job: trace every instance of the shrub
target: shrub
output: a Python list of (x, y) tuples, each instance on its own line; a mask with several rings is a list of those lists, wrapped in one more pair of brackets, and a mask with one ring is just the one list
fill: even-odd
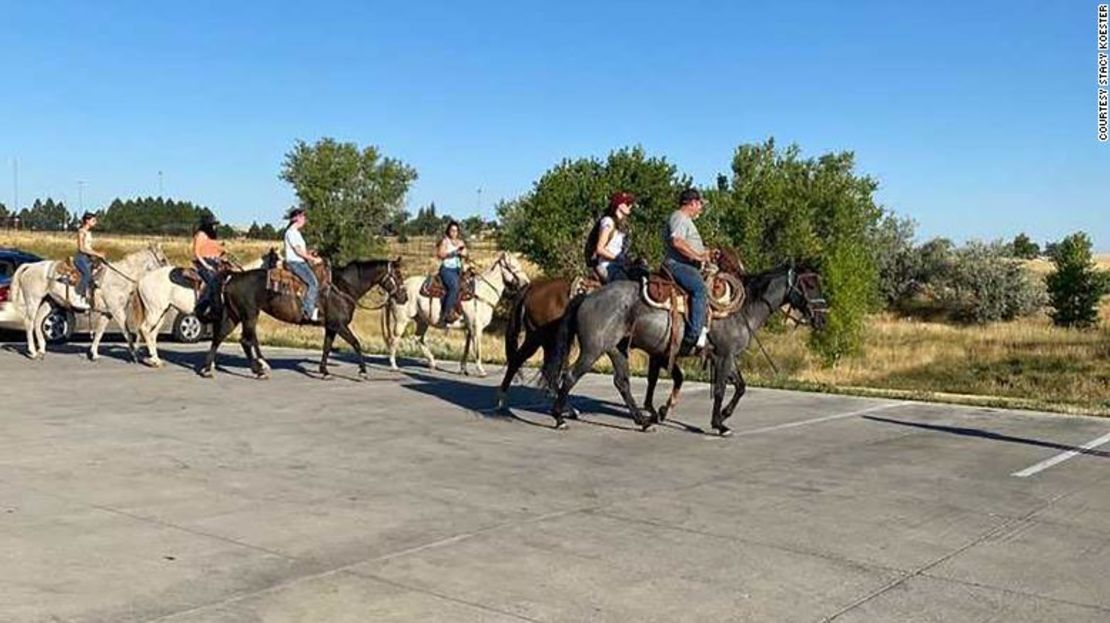
[(1085, 233), (1079, 231), (1054, 245), (1051, 258), (1055, 266), (1055, 271), (1046, 277), (1046, 282), (1053, 310), (1050, 314), (1056, 325), (1070, 327), (1090, 327), (1098, 322), (1098, 305), (1101, 297), (1110, 291), (1110, 273), (1096, 270), (1091, 253), (1091, 241)]
[(939, 301), (953, 320), (981, 324), (994, 321), (1009, 320), (1035, 313), (1047, 302), (1043, 284), (1017, 261), (1009, 257), (1007, 247), (1000, 243), (971, 242), (953, 253), (944, 273), (939, 279), (937, 291)]

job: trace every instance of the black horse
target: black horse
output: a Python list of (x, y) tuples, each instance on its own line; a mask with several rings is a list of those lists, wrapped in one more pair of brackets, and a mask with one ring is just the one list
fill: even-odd
[[(255, 375), (261, 378), (268, 378), (270, 367), (262, 355), (256, 332), (258, 316), (262, 311), (281, 321), (293, 324), (303, 324), (300, 299), (294, 295), (270, 291), (267, 286), (267, 267), (230, 274), (223, 280), (217, 293), (220, 303), (216, 308), (217, 319), (210, 349), (205, 362), (198, 371), (201, 376), (212, 377), (219, 345), (241, 322), (242, 328), (240, 342)], [(331, 270), (331, 282), (321, 286), (318, 302), (325, 334), (319, 372), (326, 378), (328, 374), (327, 361), (337, 333), (353, 347), (358, 357), (359, 374), (364, 377), (368, 374), (360, 343), (349, 327), (359, 300), (373, 287), (379, 286), (391, 297), (403, 303), (407, 297), (403, 284), (400, 259), (355, 261)], [(275, 258), (271, 251), (270, 266)]]
[[(637, 425), (646, 430), (664, 418), (673, 405), (684, 378), (677, 364), (670, 371), (675, 384), (668, 405), (657, 414), (652, 406), (652, 395), (661, 369), (667, 365), (670, 342), (670, 317), (668, 312), (648, 305), (641, 299), (641, 284), (625, 281), (614, 283), (571, 302), (563, 319), (556, 345), (557, 351), (551, 362), (555, 369), (544, 374), (549, 378), (562, 370), (574, 339), (579, 341), (580, 355), (572, 368), (563, 374), (552, 412), (557, 428), (563, 428), (568, 394), (576, 383), (603, 354), (609, 356), (614, 368), (614, 382)], [(724, 421), (730, 417), (745, 389), (745, 384), (735, 360), (748, 346), (755, 332), (761, 328), (773, 312), (785, 304), (797, 310), (817, 329), (824, 325), (826, 309), (817, 273), (808, 267), (789, 264), (761, 273), (744, 276), (746, 300), (738, 312), (713, 322), (709, 337), (711, 345), (708, 356), (711, 366), (713, 390), (712, 426), (722, 437), (731, 434)], [(628, 351), (630, 347), (646, 351), (650, 357), (647, 403), (650, 414), (646, 416), (637, 405), (629, 387)], [(724, 410), (722, 404), (728, 382), (737, 389)]]

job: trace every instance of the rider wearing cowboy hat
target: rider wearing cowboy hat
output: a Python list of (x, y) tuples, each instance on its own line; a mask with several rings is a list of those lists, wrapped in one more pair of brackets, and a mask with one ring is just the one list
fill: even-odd
[(212, 300), (211, 295), (218, 286), (218, 276), (225, 253), (222, 243), (217, 240), (219, 222), (210, 212), (205, 212), (201, 215), (193, 237), (192, 249), (194, 266), (198, 274), (205, 283), (205, 287), (201, 296), (196, 305), (196, 315), (202, 319), (206, 318), (209, 306)]
[(302, 279), (308, 287), (307, 291), (302, 302), (302, 313), (305, 320), (312, 322), (319, 322), (319, 317), (316, 302), (319, 285), (311, 265), (323, 262), (320, 257), (308, 249), (301, 231), (307, 221), (306, 209), (299, 207), (292, 207), (285, 216), (289, 222), (284, 235), (284, 249), (283, 258), (288, 269)]

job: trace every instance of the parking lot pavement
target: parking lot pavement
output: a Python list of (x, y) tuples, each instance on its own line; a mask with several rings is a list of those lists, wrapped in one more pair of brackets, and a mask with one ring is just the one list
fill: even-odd
[(266, 348), (275, 369), (272, 381), (251, 379), (238, 348), (224, 347), (223, 371), (210, 381), (192, 374), (204, 348), (169, 344), (162, 371), (122, 362), (117, 344), (100, 363), (89, 363), (72, 347), (32, 363), (10, 347), (0, 350), (0, 619), (4, 621), (796, 621), (1110, 621), (1110, 420), (751, 388), (731, 422), (737, 434), (727, 439), (707, 435), (710, 397), (705, 385), (689, 384), (675, 420), (650, 433), (639, 433), (625, 415), (608, 376), (590, 375), (574, 392), (583, 418), (555, 432), (540, 391), (515, 387), (511, 418), (492, 410), (497, 372), (482, 380), (413, 366), (398, 374), (375, 365), (368, 381), (358, 381), (349, 355), (341, 354), (334, 381), (315, 377), (316, 352)]

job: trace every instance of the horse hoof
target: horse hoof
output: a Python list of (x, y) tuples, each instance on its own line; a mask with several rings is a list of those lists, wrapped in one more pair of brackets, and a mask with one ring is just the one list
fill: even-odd
[(485, 378), (489, 375), (488, 374), (485, 370), (479, 369), (477, 376), (480, 378)]
[(160, 368), (164, 366), (164, 364), (161, 360), (149, 359), (145, 359), (142, 363), (147, 366), (153, 368)]
[(558, 421), (557, 421), (554, 428), (557, 430), (564, 430), (568, 429), (568, 425), (565, 421), (561, 420), (560, 420)]
[(729, 437), (733, 435), (732, 430), (725, 426), (717, 427), (717, 431), (720, 437)]
[(655, 426), (653, 422), (647, 422), (642, 424), (641, 425), (641, 432), (655, 432), (656, 430)]
[(359, 378), (363, 380), (365, 380), (369, 378), (369, 374), (367, 370), (360, 370), (358, 373)]
[(196, 372), (200, 377), (209, 379), (213, 378), (213, 374), (212, 370), (208, 369), (203, 369)]
[(574, 407), (569, 407), (566, 416), (567, 418), (577, 420), (580, 418), (581, 414), (580, 410)]
[(270, 380), (270, 377), (271, 378), (269, 374), (265, 372), (260, 372), (262, 373), (256, 373), (256, 379), (259, 380)]

